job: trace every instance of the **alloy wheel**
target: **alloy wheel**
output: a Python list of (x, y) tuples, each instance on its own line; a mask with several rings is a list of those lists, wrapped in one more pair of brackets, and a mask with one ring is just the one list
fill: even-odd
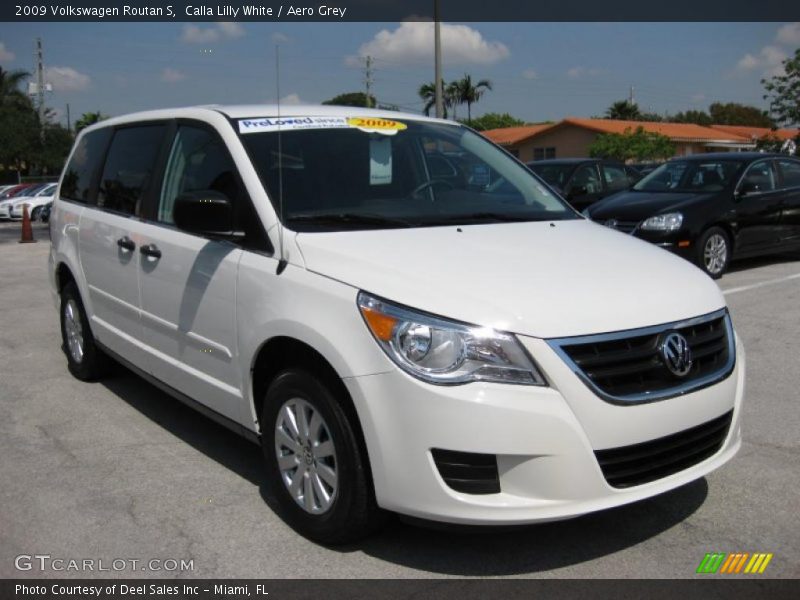
[(81, 322), (80, 310), (74, 299), (69, 299), (64, 308), (64, 328), (66, 336), (66, 341), (68, 349), (73, 360), (77, 363), (81, 363), (84, 355), (84, 341), (83, 330)]
[(706, 241), (704, 248), (704, 264), (706, 269), (711, 275), (719, 275), (725, 267), (727, 262), (727, 256), (728, 252), (726, 239), (720, 234), (714, 232)]
[(293, 500), (307, 512), (313, 514), (324, 514), (332, 505), (336, 497), (338, 485), (338, 477), (335, 446), (327, 424), (321, 414), (312, 404), (301, 398), (292, 398), (284, 403), (278, 412), (275, 427), (275, 449), (278, 466), (282, 479)]

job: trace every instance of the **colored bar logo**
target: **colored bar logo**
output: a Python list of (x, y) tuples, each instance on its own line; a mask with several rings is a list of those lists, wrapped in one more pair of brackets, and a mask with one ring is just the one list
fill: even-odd
[(706, 553), (696, 571), (699, 574), (762, 574), (773, 557), (773, 553), (754, 553), (752, 554), (744, 552), (730, 553)]

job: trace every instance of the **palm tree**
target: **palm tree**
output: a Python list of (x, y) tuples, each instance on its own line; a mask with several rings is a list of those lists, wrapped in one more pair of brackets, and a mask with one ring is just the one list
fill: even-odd
[(76, 121), (75, 125), (75, 129), (76, 133), (80, 132), (84, 128), (108, 118), (108, 116), (103, 114), (99, 111), (89, 112), (85, 113)]
[(0, 105), (14, 104), (18, 106), (28, 104), (30, 101), (24, 92), (18, 88), (30, 74), (22, 70), (8, 71), (0, 67)]
[(443, 93), (444, 103), (446, 107), (452, 107), (453, 111), (453, 120), (457, 120), (456, 111), (457, 106), (463, 102), (461, 95), (461, 89), (458, 81), (453, 81), (443, 87)]
[(471, 122), (471, 107), (473, 103), (477, 103), (485, 92), (492, 90), (492, 85), (489, 80), (483, 79), (474, 84), (473, 83), (470, 75), (466, 74), (462, 79), (454, 83), (458, 92), (459, 103), (466, 103), (468, 110), (468, 123)]
[[(418, 94), (425, 103), (423, 111), (426, 116), (429, 116), (431, 108), (435, 106), (436, 102), (435, 97), (435, 86), (434, 82), (430, 82), (421, 85), (418, 91)], [(448, 99), (445, 93), (443, 100), (443, 106), (444, 112), (443, 117), (447, 118)], [(441, 88), (445, 89), (444, 81)]]
[(641, 120), (641, 113), (637, 105), (625, 100), (615, 101), (606, 111), (605, 116), (606, 119), (624, 120), (632, 121)]

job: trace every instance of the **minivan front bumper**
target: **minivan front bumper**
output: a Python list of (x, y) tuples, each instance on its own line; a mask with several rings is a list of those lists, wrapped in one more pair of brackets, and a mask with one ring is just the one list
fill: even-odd
[[(569, 518), (651, 497), (698, 479), (731, 459), (741, 446), (740, 416), (744, 390), (744, 351), (736, 339), (736, 365), (728, 377), (711, 386), (680, 396), (646, 404), (622, 406), (606, 402), (593, 393), (542, 339), (519, 338), (544, 371), (550, 385), (546, 387), (478, 383), (456, 386), (432, 386), (399, 371), (344, 379), (360, 416), (369, 454), (377, 500), (381, 507), (418, 518), (465, 524), (518, 524)], [(613, 487), (606, 480), (594, 452), (631, 446), (671, 436), (733, 412), (718, 449), (695, 465), (647, 483), (623, 488)], [(500, 493), (459, 493), (446, 483), (434, 458), (434, 450), (496, 456)]]

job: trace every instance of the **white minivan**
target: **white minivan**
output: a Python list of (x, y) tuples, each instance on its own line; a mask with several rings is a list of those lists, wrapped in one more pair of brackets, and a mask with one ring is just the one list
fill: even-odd
[(348, 542), (375, 530), (386, 510), (423, 519), (466, 524), (516, 524), (562, 519), (647, 498), (698, 479), (731, 459), (741, 445), (740, 420), (744, 387), (744, 356), (719, 287), (699, 269), (655, 246), (585, 220), (515, 158), (471, 130), (456, 123), (395, 112), (341, 107), (256, 105), (158, 110), (111, 119), (82, 130), (62, 174), (51, 217), (50, 272), (69, 370), (81, 380), (97, 379), (111, 357), (208, 415), (262, 445), (268, 491), (282, 517), (304, 535), (324, 543)]

